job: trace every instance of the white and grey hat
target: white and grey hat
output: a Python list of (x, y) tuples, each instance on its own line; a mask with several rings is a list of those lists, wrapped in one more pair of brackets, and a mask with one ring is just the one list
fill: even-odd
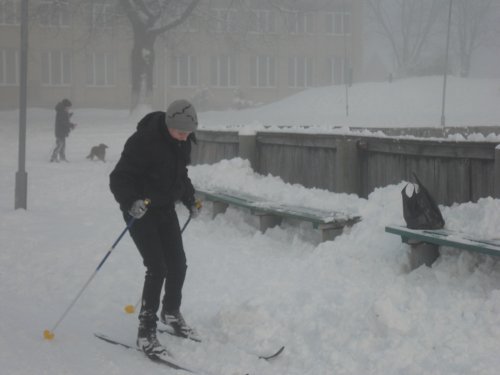
[(166, 110), (165, 122), (168, 128), (177, 130), (185, 132), (192, 132), (196, 130), (198, 126), (197, 115), (195, 110), (193, 106), (189, 101), (182, 99), (173, 102), (169, 105), (167, 111)]

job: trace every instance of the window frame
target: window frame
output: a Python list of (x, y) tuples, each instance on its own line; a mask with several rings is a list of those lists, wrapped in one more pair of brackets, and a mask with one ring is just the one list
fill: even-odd
[(251, 57), (250, 66), (250, 86), (253, 88), (277, 88), (277, 78), (276, 59), (274, 56), (266, 55), (260, 55)]
[(59, 27), (63, 28), (70, 27), (71, 22), (71, 18), (69, 8), (69, 4), (68, 0), (62, 0), (58, 1), (52, 0), (40, 0), (38, 5), (39, 15), (39, 23), (40, 27)]
[(330, 85), (344, 85), (347, 81), (347, 71), (348, 65), (344, 57), (340, 55), (335, 55), (327, 57), (328, 65), (329, 77)]
[[(0, 86), (19, 86), (19, 50), (11, 48), (0, 48)], [(11, 55), (13, 52), (13, 62), (11, 62), (12, 66), (10, 68), (14, 70), (13, 75), (8, 74), (9, 66), (8, 59), (9, 56), (7, 55), (10, 51)], [(13, 80), (9, 80), (8, 77), (13, 77)]]
[[(288, 59), (288, 88), (308, 88), (313, 87), (313, 60), (311, 57), (303, 56), (290, 56)], [(303, 84), (300, 82), (303, 81)]]
[[(172, 65), (170, 71), (169, 82), (171, 86), (180, 88), (197, 87), (199, 86), (199, 67), (198, 60), (199, 60), (197, 56), (189, 55), (182, 54), (182, 55), (173, 56), (171, 59), (171, 63)], [(183, 74), (186, 74), (186, 84), (183, 84), (182, 79)], [(187, 68), (185, 72), (183, 72), (183, 67)]]
[(237, 32), (238, 28), (237, 15), (238, 13), (236, 9), (222, 8), (213, 8), (212, 11), (214, 15), (215, 23), (215, 33), (228, 33)]
[[(237, 74), (238, 70), (237, 64), (237, 60), (234, 56), (228, 55), (220, 55), (216, 56), (212, 56), (210, 63), (210, 82), (212, 87), (219, 88), (228, 88), (233, 89), (238, 86), (238, 78)], [(221, 71), (226, 67), (226, 72)], [(225, 81), (228, 84), (224, 84)]]
[(250, 11), (251, 13), (249, 32), (253, 34), (272, 34), (276, 33), (276, 15), (274, 11), (266, 9), (254, 9)]
[[(87, 66), (86, 87), (112, 87), (116, 85), (115, 74), (115, 59), (113, 54), (109, 52), (92, 52), (87, 55)], [(104, 79), (104, 83), (99, 83), (98, 75), (103, 72)], [(98, 66), (99, 62), (100, 63), (98, 59), (102, 57), (103, 59), (104, 67)]]
[(314, 13), (310, 11), (292, 11), (287, 14), (286, 22), (287, 28), (287, 32), (292, 35), (312, 35), (314, 32)]
[[(326, 34), (331, 35), (351, 35), (351, 11), (334, 11), (332, 12), (325, 12), (325, 26)], [(340, 24), (340, 26), (336, 26)]]
[[(20, 26), (21, 10), (21, 0), (0, 0), (0, 26)], [(10, 4), (12, 7), (12, 13), (11, 17), (12, 21), (7, 21), (7, 4)]]
[(111, 29), (113, 26), (114, 13), (115, 9), (115, 5), (106, 3), (105, 1), (101, 3), (96, 3), (92, 4), (91, 13), (91, 24), (93, 28), (98, 29)]
[[(49, 87), (67, 87), (72, 85), (72, 58), (71, 51), (67, 50), (48, 50), (42, 51), (41, 64), (41, 85)], [(57, 73), (59, 82), (55, 81), (54, 75), (56, 69), (59, 71)], [(58, 57), (54, 55), (58, 53)], [(46, 56), (49, 59), (45, 60)], [(58, 65), (60, 69), (57, 69)]]

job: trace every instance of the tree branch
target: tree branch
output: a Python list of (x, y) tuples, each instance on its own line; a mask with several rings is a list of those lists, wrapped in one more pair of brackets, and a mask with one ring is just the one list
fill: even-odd
[(157, 29), (151, 31), (155, 34), (159, 35), (167, 31), (168, 30), (173, 28), (180, 24), (189, 16), (200, 1), (201, 0), (192, 0), (190, 4), (189, 4), (181, 15), (175, 20)]

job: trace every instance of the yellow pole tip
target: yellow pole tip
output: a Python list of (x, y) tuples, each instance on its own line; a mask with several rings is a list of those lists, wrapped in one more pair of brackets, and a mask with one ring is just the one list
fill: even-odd
[(54, 337), (55, 336), (54, 333), (48, 330), (45, 330), (43, 334), (44, 339), (48, 340), (52, 340)]
[(135, 307), (132, 305), (126, 305), (124, 309), (127, 314), (133, 314), (135, 311)]

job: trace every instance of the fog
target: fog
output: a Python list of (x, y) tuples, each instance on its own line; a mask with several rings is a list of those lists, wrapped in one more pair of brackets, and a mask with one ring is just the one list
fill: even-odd
[[(140, 103), (163, 110), (170, 101), (180, 98), (189, 99), (200, 111), (213, 110), (243, 109), (282, 100), (306, 89), (327, 86), (350, 86), (359, 83), (448, 74), (471, 79), (500, 78), (500, 2), (496, 0), (239, 0), (185, 0), (173, 2), (115, 0), (102, 2), (83, 0), (58, 4), (45, 2), (40, 7), (31, 2), (29, 21), (28, 82), (28, 106), (51, 108), (63, 97), (70, 97), (77, 108), (137, 108)], [(19, 2), (7, 2), (0, 11), (0, 109), (17, 108), (20, 64), (19, 38), (20, 14)], [(446, 51), (448, 25), (450, 26), (448, 62)]]
[(490, 49), (486, 47), (482, 48), (478, 51), (477, 56), (473, 61), (472, 66), (470, 78), (500, 78), (500, 47), (496, 46), (492, 46)]
[(364, 0), (364, 44), (365, 54), (364, 65), (367, 69), (374, 58), (380, 61), (390, 74), (408, 76), (443, 74), (445, 64), (448, 24), (449, 22), (449, 42), (448, 73), (471, 78), (500, 78), (500, 5), (499, 1), (485, 0), (472, 1), (466, 0), (410, 0), (406, 1), (390, 0)]

